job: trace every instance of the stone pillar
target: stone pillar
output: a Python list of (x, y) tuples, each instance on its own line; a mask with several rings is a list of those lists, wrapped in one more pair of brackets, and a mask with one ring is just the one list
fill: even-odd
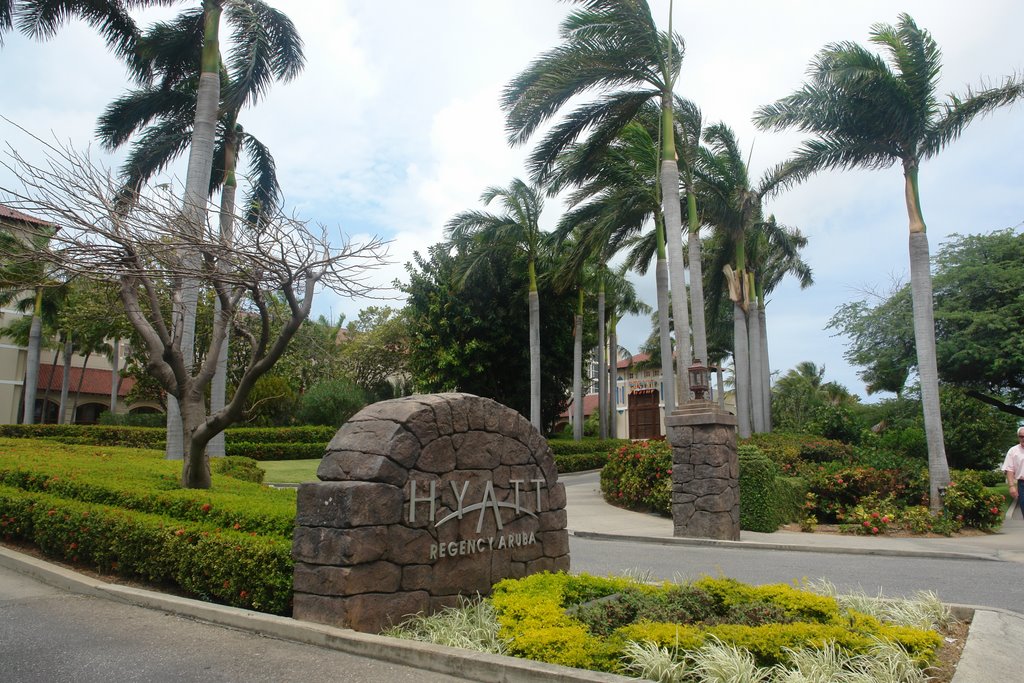
[(673, 456), (671, 505), (674, 536), (718, 539), (723, 540), (740, 540), (738, 461), (736, 442), (736, 417), (720, 408), (716, 403), (702, 400), (685, 402), (666, 419), (667, 437), (672, 447)]

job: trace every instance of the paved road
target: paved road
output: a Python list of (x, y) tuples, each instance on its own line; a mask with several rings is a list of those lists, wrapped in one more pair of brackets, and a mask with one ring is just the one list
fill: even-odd
[(0, 567), (0, 679), (8, 683), (42, 683), (179, 682), (277, 681), (387, 683), (454, 683), (460, 679), (363, 658), (323, 648), (263, 637), (255, 634), (224, 628), (153, 610), (61, 591)]
[(714, 576), (723, 575), (750, 583), (788, 583), (796, 579), (826, 577), (842, 591), (862, 590), (870, 595), (907, 596), (918, 590), (934, 590), (943, 601), (1007, 609), (1024, 614), (1024, 592), (1018, 590), (1022, 569), (1020, 563), (977, 560), (895, 557), (774, 550), (688, 546), (586, 539), (573, 537), (570, 542), (572, 570), (601, 574), (636, 571), (656, 579), (694, 579), (706, 574)]

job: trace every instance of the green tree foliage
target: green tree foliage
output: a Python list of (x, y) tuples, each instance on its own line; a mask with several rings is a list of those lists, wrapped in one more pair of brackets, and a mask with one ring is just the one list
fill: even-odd
[(288, 379), (276, 372), (262, 376), (258, 379), (246, 400), (245, 409), (245, 419), (249, 426), (265, 427), (276, 426), (285, 426), (291, 423), (295, 412), (297, 397)]
[(316, 383), (303, 394), (300, 400), (297, 416), (301, 424), (324, 425), (339, 427), (367, 403), (364, 391), (348, 378), (337, 378)]
[(772, 389), (772, 417), (777, 428), (782, 431), (803, 432), (812, 433), (849, 442), (856, 441), (855, 433), (860, 429), (850, 427), (848, 423), (852, 418), (847, 409), (857, 403), (857, 398), (838, 382), (824, 382), (825, 367), (805, 360), (778, 379)]
[[(940, 249), (935, 260), (934, 289), (938, 364), (941, 380), (965, 389), (996, 394), (1018, 405), (1024, 404), (1024, 321), (1020, 314), (1024, 304), (1024, 236), (1013, 228), (982, 235), (953, 235)], [(844, 358), (862, 368), (858, 375), (868, 384), (869, 391), (901, 391), (910, 373), (917, 369), (913, 343), (909, 284), (882, 297), (873, 305), (865, 300), (849, 303), (839, 307), (828, 325), (849, 339)]]
[(340, 364), (345, 374), (364, 390), (371, 400), (384, 400), (396, 394), (395, 386), (406, 372), (408, 352), (408, 326), (402, 312), (388, 307), (372, 306), (360, 311), (358, 318), (347, 325), (345, 338), (341, 345)]
[[(408, 297), (405, 311), (410, 335), (409, 369), (417, 390), (430, 392), (459, 390), (491, 398), (528, 416), (530, 404), (527, 280), (524, 256), (512, 250), (492, 250), (490, 260), (478, 260), (475, 267), (467, 272), (464, 266), (474, 258), (473, 253), (452, 250), (451, 245), (443, 243), (430, 247), (428, 259), (416, 253), (415, 263), (407, 264), (409, 282), (401, 286)], [(573, 352), (572, 324), (576, 301), (575, 292), (560, 293), (544, 278), (539, 279), (539, 296), (545, 303), (541, 311), (541, 421), (547, 429), (565, 408), (572, 382)], [(592, 346), (593, 338), (584, 341)]]

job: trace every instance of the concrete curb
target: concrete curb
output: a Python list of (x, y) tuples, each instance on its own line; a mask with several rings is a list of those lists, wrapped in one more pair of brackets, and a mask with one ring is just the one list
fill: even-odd
[(823, 545), (818, 546), (750, 541), (735, 541), (712, 539), (674, 537), (658, 537), (623, 534), (610, 534), (597, 532), (569, 530), (570, 536), (587, 539), (665, 545), (704, 546), (734, 549), (758, 549), (829, 553), (943, 559), (1005, 561), (988, 555), (942, 551), (906, 550), (887, 548), (855, 548)]
[(474, 652), (461, 649), (369, 634), (170, 595), (103, 582), (7, 548), (0, 546), (0, 566), (34, 578), (62, 590), (168, 612), (226, 627), (254, 632), (270, 637), (332, 649), (359, 656), (483, 683), (528, 683), (539, 682), (562, 683), (635, 683), (635, 679), (599, 672), (594, 672), (513, 657)]

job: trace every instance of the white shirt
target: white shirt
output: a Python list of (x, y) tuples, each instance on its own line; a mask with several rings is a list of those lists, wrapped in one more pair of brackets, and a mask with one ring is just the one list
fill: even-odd
[(1024, 448), (1019, 444), (1012, 447), (1007, 451), (1001, 470), (1005, 472), (1012, 472), (1015, 480), (1020, 480), (1024, 479)]

